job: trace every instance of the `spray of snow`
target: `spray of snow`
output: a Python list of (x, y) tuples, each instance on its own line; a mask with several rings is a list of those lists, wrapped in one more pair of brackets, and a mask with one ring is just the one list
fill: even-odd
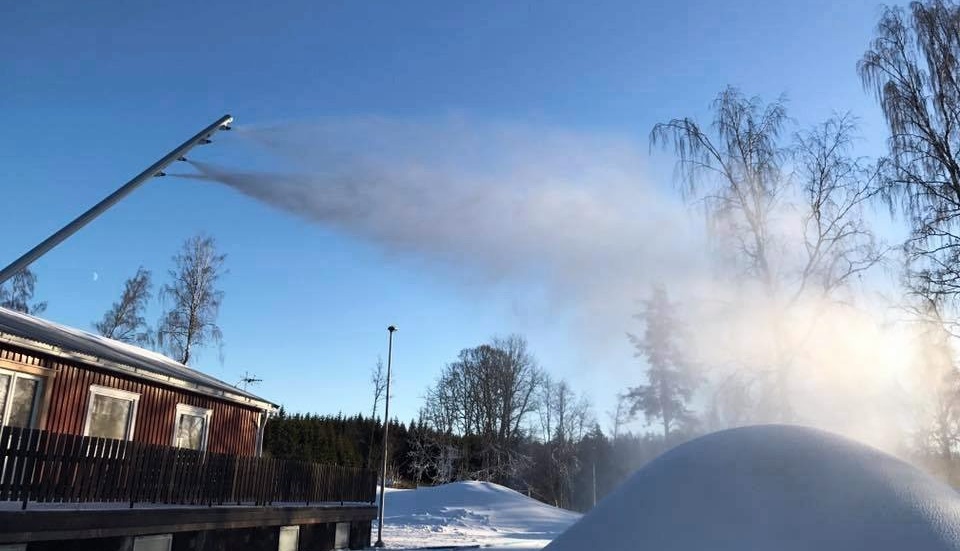
[(668, 277), (682, 257), (689, 273), (699, 270), (699, 259), (676, 255), (677, 242), (696, 239), (680, 204), (659, 190), (643, 185), (642, 154), (629, 140), (586, 136), (514, 125), (477, 124), (458, 119), (424, 123), (379, 119), (360, 119), (290, 127), (239, 129), (237, 133), (272, 151), (293, 171), (281, 172), (242, 172), (194, 162), (201, 174), (273, 206), (380, 244), (386, 252), (438, 261), (454, 269), (451, 275), (471, 283), (518, 279), (546, 281), (551, 300), (584, 308), (584, 319), (628, 318), (638, 286)]
[[(386, 253), (441, 265), (450, 276), (472, 284), (505, 280), (538, 286), (552, 304), (569, 311), (577, 326), (572, 330), (585, 346), (607, 346), (633, 327), (631, 317), (652, 283), (665, 282), (673, 299), (682, 302), (697, 339), (697, 352), (704, 364), (715, 368), (710, 376), (719, 380), (736, 367), (760, 375), (774, 363), (770, 331), (777, 311), (758, 293), (752, 295), (713, 278), (705, 260), (704, 224), (687, 210), (667, 182), (655, 186), (645, 172), (646, 147), (631, 138), (570, 131), (533, 125), (488, 123), (462, 118), (408, 120), (368, 117), (269, 127), (237, 127), (236, 133), (280, 162), (281, 170), (241, 170), (194, 162), (200, 178), (216, 181), (272, 206), (379, 245)], [(809, 300), (792, 309), (791, 318), (778, 321), (796, 342), (810, 343), (796, 359), (793, 398), (797, 420), (893, 448), (915, 397), (906, 392), (913, 355), (907, 330), (887, 322), (883, 304), (857, 309)], [(624, 386), (608, 389), (611, 395), (642, 380), (642, 365), (625, 356), (618, 377)]]

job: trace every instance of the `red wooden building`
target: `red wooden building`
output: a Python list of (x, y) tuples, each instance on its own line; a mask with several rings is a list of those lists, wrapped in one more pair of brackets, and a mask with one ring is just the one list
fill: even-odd
[(278, 409), (275, 404), (156, 353), (34, 317), (0, 308), (0, 425), (45, 429), (51, 432), (110, 438), (240, 455), (260, 455), (263, 431), (267, 417)]

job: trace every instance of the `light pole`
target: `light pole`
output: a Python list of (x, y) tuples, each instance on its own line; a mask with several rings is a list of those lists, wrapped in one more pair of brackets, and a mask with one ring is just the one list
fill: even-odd
[(377, 540), (374, 546), (380, 548), (385, 547), (382, 538), (382, 532), (384, 520), (385, 484), (387, 466), (388, 446), (389, 410), (392, 358), (392, 340), (393, 334), (397, 329), (395, 326), (391, 325), (387, 327), (388, 333), (388, 357), (386, 389), (383, 440), (382, 444), (383, 452), (383, 457), (381, 473), (379, 504), (378, 533)]

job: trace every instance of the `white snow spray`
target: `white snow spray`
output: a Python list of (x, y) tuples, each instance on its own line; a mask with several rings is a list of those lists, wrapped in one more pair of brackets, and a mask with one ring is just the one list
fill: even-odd
[(648, 284), (667, 278), (680, 267), (692, 273), (703, 269), (700, 258), (677, 251), (691, 249), (699, 237), (671, 190), (648, 186), (642, 169), (646, 151), (626, 138), (588, 135), (521, 125), (478, 123), (461, 119), (418, 122), (365, 118), (276, 127), (236, 129), (235, 134), (276, 155), (284, 169), (273, 171), (242, 171), (194, 162), (202, 178), (214, 180), (266, 204), (380, 245), (385, 252), (432, 261), (450, 269), (448, 275), (471, 285), (517, 279), (542, 283), (551, 303), (576, 306), (586, 332), (604, 333), (612, 327), (619, 340)]
[[(380, 246), (388, 254), (425, 259), (445, 268), (447, 274), (467, 282), (516, 281), (543, 289), (551, 303), (572, 312), (571, 340), (600, 348), (638, 328), (631, 318), (653, 283), (665, 283), (672, 299), (680, 302), (695, 338), (695, 352), (715, 384), (733, 377), (762, 377), (773, 361), (771, 326), (780, 325), (805, 346), (793, 361), (792, 398), (797, 421), (852, 436), (894, 451), (903, 438), (902, 428), (918, 401), (911, 380), (917, 354), (908, 329), (889, 320), (889, 307), (861, 288), (859, 308), (816, 300), (801, 301), (784, 317), (759, 294), (712, 277), (706, 258), (704, 222), (684, 206), (668, 182), (654, 186), (645, 168), (646, 146), (631, 138), (521, 124), (497, 124), (462, 118), (411, 120), (365, 117), (266, 127), (240, 128), (235, 132), (282, 162), (283, 170), (239, 170), (195, 162), (201, 178), (217, 181), (266, 204)], [(612, 396), (643, 381), (644, 365), (626, 352), (611, 378), (623, 386), (603, 390)]]

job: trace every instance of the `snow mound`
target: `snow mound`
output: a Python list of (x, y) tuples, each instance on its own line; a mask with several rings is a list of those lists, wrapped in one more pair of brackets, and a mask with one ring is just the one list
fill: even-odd
[(924, 551), (960, 549), (960, 497), (955, 491), (906, 463), (877, 450), (829, 433), (797, 426), (769, 425), (733, 429), (708, 435), (672, 449), (638, 471), (600, 504), (546, 548), (551, 551), (619, 550), (682, 551), (818, 550)]
[(579, 514), (550, 506), (500, 485), (484, 482), (457, 482), (439, 486), (421, 488), (414, 490), (388, 490), (385, 502), (384, 541), (389, 546), (430, 546), (475, 544), (488, 546), (540, 548), (579, 519)]

